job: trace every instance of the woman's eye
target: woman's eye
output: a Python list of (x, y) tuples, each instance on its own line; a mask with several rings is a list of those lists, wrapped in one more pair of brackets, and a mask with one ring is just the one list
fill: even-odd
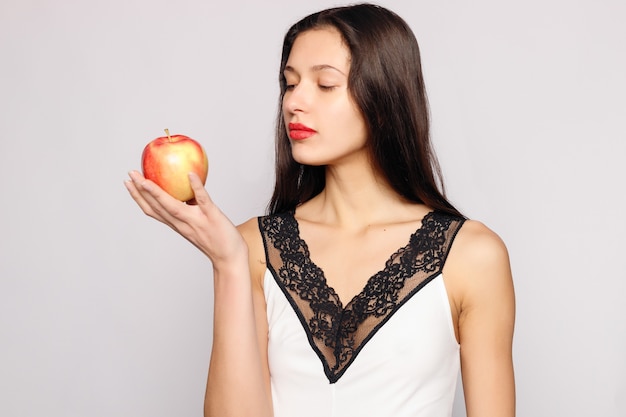
[(336, 86), (330, 85), (319, 85), (319, 88), (324, 91), (330, 91), (336, 88)]
[(285, 86), (285, 90), (288, 91), (290, 91), (294, 89), (295, 88), (295, 84), (288, 84)]

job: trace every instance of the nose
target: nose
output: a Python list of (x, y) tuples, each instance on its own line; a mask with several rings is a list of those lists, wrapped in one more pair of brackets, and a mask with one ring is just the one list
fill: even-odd
[(308, 107), (310, 98), (306, 91), (306, 87), (303, 83), (299, 83), (286, 91), (283, 98), (283, 111), (287, 112), (292, 114), (298, 112), (304, 112)]

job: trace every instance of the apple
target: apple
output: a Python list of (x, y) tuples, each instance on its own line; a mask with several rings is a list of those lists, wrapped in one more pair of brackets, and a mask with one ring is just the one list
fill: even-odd
[(142, 167), (144, 177), (154, 182), (169, 194), (180, 201), (186, 202), (194, 198), (194, 194), (191, 188), (188, 176), (189, 172), (194, 172), (199, 176), (203, 184), (205, 184), (208, 171), (208, 159), (202, 146), (192, 138), (182, 135), (170, 135), (169, 130), (165, 129), (166, 136), (156, 138), (146, 145), (142, 154)]

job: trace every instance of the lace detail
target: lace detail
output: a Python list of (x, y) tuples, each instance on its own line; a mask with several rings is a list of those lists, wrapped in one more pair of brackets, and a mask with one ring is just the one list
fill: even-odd
[(263, 237), (268, 267), (302, 323), (310, 343), (322, 362), (326, 376), (332, 384), (339, 379), (354, 360), (359, 352), (378, 330), (406, 301), (440, 273), (454, 238), (465, 219), (437, 212), (431, 212), (425, 216), (419, 229), (412, 234), (408, 244), (391, 255), (382, 270), (370, 277), (362, 291), (353, 298), (344, 308), (336, 292), (328, 285), (323, 272), (311, 259), (306, 242), (300, 238), (298, 224), (292, 212), (259, 218), (259, 226)]

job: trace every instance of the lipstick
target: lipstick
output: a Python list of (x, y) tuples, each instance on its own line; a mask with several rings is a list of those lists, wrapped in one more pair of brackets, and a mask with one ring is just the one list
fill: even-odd
[(289, 137), (293, 140), (303, 140), (308, 138), (312, 136), (317, 132), (315, 130), (308, 127), (300, 123), (289, 123), (288, 126), (289, 133)]

